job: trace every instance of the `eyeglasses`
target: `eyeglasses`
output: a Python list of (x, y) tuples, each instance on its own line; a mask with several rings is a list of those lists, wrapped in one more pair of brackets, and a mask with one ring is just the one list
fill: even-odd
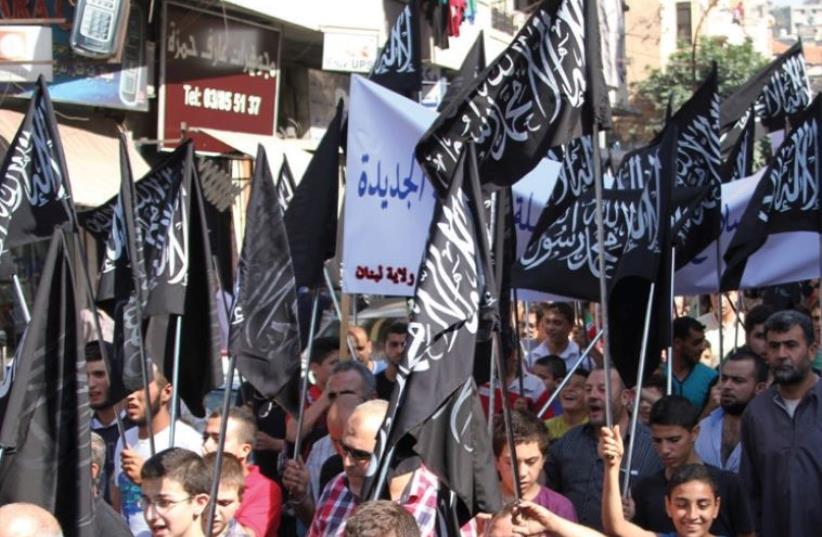
[(164, 514), (168, 512), (178, 504), (189, 501), (193, 496), (188, 496), (184, 498), (176, 500), (161, 498), (154, 500), (146, 496), (142, 496), (140, 499), (140, 506), (143, 511), (147, 512), (149, 508), (153, 508), (157, 514)]
[(372, 456), (372, 453), (362, 450), (352, 448), (341, 442), (340, 445), (343, 452), (344, 456), (346, 455), (358, 462), (364, 462), (370, 460)]

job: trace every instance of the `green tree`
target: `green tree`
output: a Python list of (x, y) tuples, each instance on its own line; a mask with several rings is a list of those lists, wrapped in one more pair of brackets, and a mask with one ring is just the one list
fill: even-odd
[(756, 72), (768, 63), (768, 59), (754, 50), (751, 41), (747, 39), (742, 45), (732, 45), (717, 39), (703, 38), (699, 42), (695, 52), (689, 47), (682, 47), (671, 55), (665, 68), (651, 70), (648, 77), (634, 85), (636, 99), (643, 101), (638, 108), (646, 111), (640, 121), (635, 122), (630, 137), (634, 143), (649, 140), (662, 126), (669, 100), (674, 112), (686, 101), (707, 76), (713, 63), (717, 64), (720, 97), (724, 98)]

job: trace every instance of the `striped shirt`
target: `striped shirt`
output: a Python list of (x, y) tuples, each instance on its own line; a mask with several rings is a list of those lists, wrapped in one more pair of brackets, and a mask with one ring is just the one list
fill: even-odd
[[(593, 424), (587, 423), (573, 428), (551, 445), (550, 452), (545, 470), (549, 488), (567, 497), (573, 503), (580, 523), (589, 527), (602, 531), (601, 503), (604, 468), (603, 463), (597, 452), (597, 438)], [(653, 448), (649, 429), (642, 424), (638, 424), (631, 473), (631, 480), (634, 484), (639, 478), (654, 474), (663, 468)], [(625, 472), (627, 456), (622, 459), (623, 467), (621, 471)], [(626, 450), (629, 443), (629, 436), (624, 439)]]

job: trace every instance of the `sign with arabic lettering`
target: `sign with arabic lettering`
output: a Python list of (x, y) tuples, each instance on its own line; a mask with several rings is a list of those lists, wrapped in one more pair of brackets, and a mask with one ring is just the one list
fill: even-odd
[[(182, 127), (196, 130), (188, 134), (194, 139), (198, 151), (221, 153), (231, 151), (229, 147), (202, 133), (197, 133), (196, 128), (201, 127), (269, 136), (275, 133), (279, 72), (279, 54), (282, 34), (277, 30), (228, 17), (170, 3), (165, 8), (162, 48), (159, 136), (162, 140), (180, 139)], [(163, 147), (170, 148), (176, 145), (173, 141)]]
[[(403, 97), (359, 76), (353, 76), (350, 93), (347, 159), (348, 178), (345, 195), (342, 277), (343, 291), (350, 293), (381, 294), (391, 296), (413, 296), (419, 267), (424, 251), (435, 202), (434, 190), (413, 155), (415, 143), (436, 118), (435, 111)], [(544, 159), (537, 167), (514, 186), (514, 207), (518, 245), (526, 245), (546, 201), (551, 194), (561, 164)]]

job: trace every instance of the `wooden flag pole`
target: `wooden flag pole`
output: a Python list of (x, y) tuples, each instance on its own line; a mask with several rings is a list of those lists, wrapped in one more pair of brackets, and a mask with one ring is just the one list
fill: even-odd
[(595, 121), (592, 128), (593, 168), (596, 208), (597, 241), (599, 250), (598, 255), (600, 302), (601, 308), (602, 330), (604, 340), (603, 351), (603, 365), (605, 376), (605, 393), (606, 399), (605, 404), (606, 424), (608, 428), (613, 427), (613, 415), (611, 401), (612, 388), (611, 383), (611, 366), (609, 344), (608, 298), (605, 269), (603, 202), (603, 180), (601, 170), (601, 161), (599, 137), (599, 124)]

